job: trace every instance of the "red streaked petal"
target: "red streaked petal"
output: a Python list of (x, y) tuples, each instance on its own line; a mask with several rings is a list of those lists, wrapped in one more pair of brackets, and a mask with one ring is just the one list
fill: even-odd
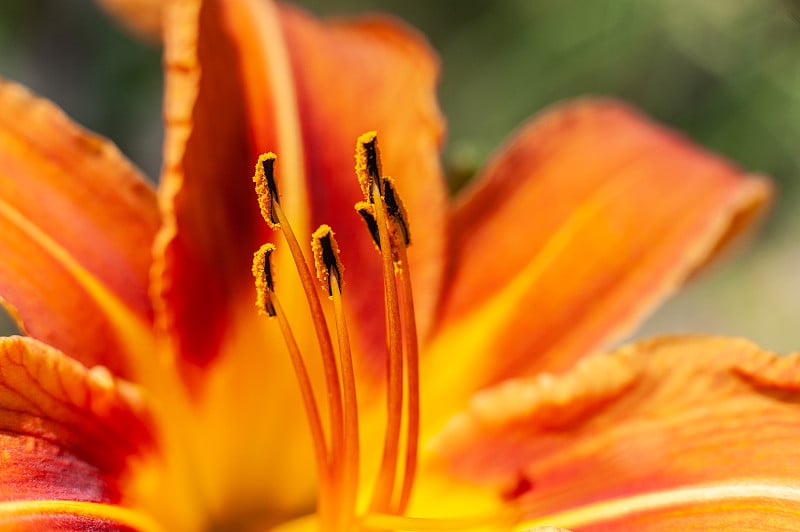
[[(587, 100), (556, 107), (521, 129), (485, 169), (481, 179), (459, 202), (453, 218), (454, 241), (453, 270), (438, 336), (429, 350), (428, 390), (441, 390), (441, 395), (456, 399), (506, 377), (567, 368), (580, 357), (626, 334), (654, 307), (718, 252), (721, 245), (746, 228), (770, 196), (770, 186), (761, 178), (744, 175), (739, 169), (615, 101)], [(428, 396), (439, 405), (439, 394), (434, 391)], [(448, 375), (441, 387), (441, 375)]]
[(17, 84), (0, 80), (0, 246), (3, 250), (0, 265), (0, 295), (28, 334), (54, 346), (87, 365), (104, 364), (118, 375), (132, 376), (135, 363), (146, 363), (142, 356), (150, 344), (151, 309), (148, 296), (148, 273), (151, 259), (150, 248), (158, 222), (154, 191), (112, 144), (79, 128), (52, 104), (34, 96)]
[[(719, 508), (731, 508), (731, 524), (752, 513), (757, 506), (791, 509), (796, 520), (800, 514), (800, 453), (797, 446), (800, 428), (796, 422), (800, 409), (800, 354), (781, 359), (744, 340), (713, 337), (662, 338), (639, 342), (611, 354), (589, 357), (563, 376), (544, 375), (510, 381), (475, 395), (468, 410), (456, 416), (430, 446), (425, 468), (431, 481), (427, 492), (421, 474), (420, 512), (429, 509), (425, 502), (440, 493), (458, 493), (460, 489), (475, 501), (472, 508), (489, 508), (512, 504), (539, 525), (550, 524), (581, 530), (586, 526), (641, 513), (641, 520), (686, 509), (686, 514), (708, 515), (722, 523)], [(461, 488), (442, 489), (450, 484)]]
[[(249, 1), (237, 2), (183, 2), (167, 12), (167, 146), (163, 201), (167, 223), (159, 239), (162, 254), (159, 292), (163, 299), (163, 320), (187, 360), (201, 367), (218, 357), (223, 336), (231, 327), (231, 308), (242, 305), (252, 306), (253, 290), (248, 273), (253, 251), (266, 240), (281, 240), (280, 235), (269, 232), (259, 214), (251, 178), (258, 153), (271, 150), (278, 154), (277, 171), (282, 202), (301, 241), (309, 239), (311, 225), (326, 222), (337, 231), (348, 273), (346, 302), (360, 325), (351, 332), (362, 352), (374, 352), (383, 327), (380, 293), (380, 263), (367, 232), (352, 205), (361, 198), (352, 166), (356, 139), (362, 132), (378, 129), (385, 170), (396, 178), (415, 230), (415, 276), (419, 287), (420, 322), (427, 325), (435, 306), (441, 270), (446, 193), (437, 158), (443, 127), (433, 94), (437, 67), (428, 47), (415, 32), (393, 20), (373, 18), (349, 22), (323, 23), (296, 9), (268, 2)], [(288, 270), (279, 282), (282, 293), (295, 294), (294, 273)], [(302, 317), (292, 321), (301, 323), (306, 313), (301, 298), (283, 296)]]
[(90, 370), (56, 350), (31, 338), (7, 337), (0, 340), (0, 501), (51, 499), (116, 503), (122, 500), (124, 483), (132, 463), (153, 451), (155, 443), (152, 422), (144, 400), (135, 386), (113, 378), (108, 370), (100, 366)]
[[(445, 243), (445, 220), (448, 204), (439, 158), (444, 126), (435, 97), (438, 64), (433, 52), (419, 34), (396, 20), (377, 16), (323, 26), (294, 12), (286, 26), (287, 43), (291, 51), (304, 132), (307, 192), (309, 196), (312, 228), (326, 222), (336, 231), (345, 267), (345, 302), (350, 310), (355, 352), (370, 355), (355, 363), (372, 371), (372, 377), (382, 381), (384, 377), (384, 322), (382, 294), (381, 262), (362, 219), (354, 213), (353, 202), (363, 199), (353, 171), (353, 156), (356, 138), (369, 130), (377, 131), (383, 171), (393, 177), (407, 210), (412, 244), (408, 250), (415, 290), (415, 309), (421, 338), (427, 335), (440, 291)], [(316, 50), (327, 50), (325, 56), (315, 57)]]
[[(270, 150), (279, 154), (276, 166), (282, 203), (301, 241), (309, 244), (311, 223), (324, 216), (338, 234), (346, 269), (345, 290), (351, 316), (370, 313), (370, 325), (350, 328), (351, 337), (365, 352), (382, 354), (384, 342), (369, 341), (383, 325), (380, 279), (380, 260), (353, 205), (362, 197), (353, 171), (356, 136), (370, 129), (379, 128), (385, 169), (396, 177), (408, 211), (429, 231), (420, 231), (416, 246), (430, 261), (415, 270), (417, 281), (429, 285), (420, 320), (430, 322), (439, 283), (445, 195), (436, 157), (443, 126), (432, 94), (436, 67), (425, 43), (404, 25), (384, 19), (323, 23), (296, 9), (268, 1), (170, 2), (165, 19), (167, 82), (166, 104), (167, 134), (165, 166), (160, 199), (165, 221), (157, 243), (155, 287), (159, 328), (166, 331), (197, 406), (197, 445), (216, 458), (197, 467), (198, 484), (214, 494), (208, 505), (244, 514), (268, 503), (274, 515), (293, 515), (313, 504), (316, 477), (301, 402), (278, 326), (256, 315), (254, 286), (250, 272), (253, 252), (266, 240), (279, 244), (274, 259), (276, 289), (305, 354), (317, 352), (306, 305), (279, 234), (269, 230), (260, 215), (251, 177), (258, 153)], [(255, 420), (246, 431), (222, 431), (218, 428), (231, 420)], [(309, 356), (312, 377), (319, 376), (317, 356)], [(362, 284), (358, 262), (368, 263)]]

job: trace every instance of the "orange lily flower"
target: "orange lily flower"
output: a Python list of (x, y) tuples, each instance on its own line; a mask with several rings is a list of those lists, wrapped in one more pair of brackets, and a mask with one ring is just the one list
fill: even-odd
[[(589, 100), (559, 105), (520, 129), (484, 168), (472, 187), (453, 201), (447, 197), (438, 158), (444, 128), (433, 94), (438, 66), (425, 41), (402, 23), (378, 16), (324, 23), (297, 9), (263, 0), (169, 1), (164, 16), (167, 80), (165, 166), (156, 192), (111, 144), (76, 127), (56, 108), (11, 82), (0, 83), (0, 296), (27, 336), (0, 338), (0, 526), (10, 529), (120, 530), (529, 530), (557, 526), (581, 530), (722, 528), (795, 529), (800, 521), (800, 454), (797, 450), (800, 358), (778, 358), (742, 340), (704, 337), (650, 339), (605, 355), (590, 355), (621, 336), (748, 225), (769, 197), (769, 186), (615, 101)], [(319, 224), (331, 224), (314, 233), (313, 258), (324, 285), (309, 281), (313, 254), (301, 244)], [(271, 240), (255, 257), (260, 314), (253, 308), (252, 252)], [(376, 239), (351, 207), (358, 199)], [(256, 181), (265, 224), (249, 178), (256, 160)], [(356, 182), (351, 156), (356, 137), (359, 178)]]

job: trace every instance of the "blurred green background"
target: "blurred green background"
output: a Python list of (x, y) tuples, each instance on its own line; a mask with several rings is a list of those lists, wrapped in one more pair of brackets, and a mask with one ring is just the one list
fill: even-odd
[[(450, 125), (445, 160), (456, 190), (514, 127), (549, 103), (579, 95), (601, 94), (621, 97), (750, 170), (773, 175), (779, 187), (778, 203), (757, 238), (746, 248), (692, 284), (654, 316), (639, 333), (699, 331), (743, 335), (782, 353), (800, 349), (800, 149), (800, 3), (789, 0), (508, 0), (494, 2), (471, 0), (319, 0), (298, 2), (320, 14), (347, 13), (377, 9), (397, 14), (422, 30), (442, 55), (443, 70), (440, 97)], [(88, 0), (12, 0), (0, 2), (0, 75), (23, 83), (58, 103), (79, 123), (110, 138), (151, 177), (156, 178), (160, 164), (162, 132), (160, 122), (161, 77), (159, 48), (137, 42), (115, 26)], [(0, 331), (12, 330), (9, 322), (0, 316)]]

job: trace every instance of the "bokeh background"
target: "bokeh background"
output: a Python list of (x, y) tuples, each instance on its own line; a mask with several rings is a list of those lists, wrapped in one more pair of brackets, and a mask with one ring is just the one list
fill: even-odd
[[(379, 9), (402, 17), (425, 32), (442, 57), (443, 69), (440, 97), (450, 125), (445, 157), (453, 190), (457, 190), (510, 131), (532, 114), (558, 100), (589, 94), (613, 95), (623, 98), (749, 170), (773, 175), (780, 192), (774, 210), (752, 242), (698, 279), (647, 322), (637, 336), (661, 332), (716, 332), (750, 337), (766, 347), (783, 352), (800, 350), (800, 2), (791, 0), (453, 0), (306, 0), (297, 2), (320, 14), (337, 14)], [(149, 176), (157, 180), (161, 159), (161, 92), (160, 49), (155, 45), (138, 42), (116, 26), (89, 0), (1, 0), (0, 5), (0, 76), (18, 80), (62, 106), (77, 122), (114, 140)], [(0, 313), (0, 333), (14, 330), (8, 318)]]

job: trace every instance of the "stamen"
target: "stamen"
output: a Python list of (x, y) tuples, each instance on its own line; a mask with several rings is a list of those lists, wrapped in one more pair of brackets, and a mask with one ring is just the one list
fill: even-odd
[[(271, 221), (272, 214), (278, 221), (277, 226), (281, 229), (292, 256), (302, 284), (311, 315), (319, 345), (325, 375), (327, 396), (329, 407), (332, 447), (332, 464), (338, 465), (343, 463), (344, 435), (343, 406), (338, 369), (330, 335), (317, 291), (303, 252), (288, 220), (280, 204), (273, 173), (264, 171), (263, 177), (259, 175), (259, 168), (264, 169), (263, 165), (257, 165), (254, 179), (263, 215), (268, 224), (277, 227)], [(258, 158), (260, 162), (263, 159), (272, 159), (274, 168), (275, 155), (269, 153)], [(263, 208), (266, 203), (270, 203), (269, 209)]]
[(380, 183), (380, 179), (382, 172), (380, 158), (380, 154), (377, 143), (377, 134), (374, 130), (361, 135), (358, 139), (355, 158), (356, 162), (355, 170), (363, 193), (366, 200), (373, 204), (374, 201), (372, 188), (374, 183)]
[[(387, 400), (388, 406), (387, 431), (383, 459), (370, 508), (374, 510), (392, 507), (394, 512), (403, 513), (408, 505), (417, 467), (419, 428), (419, 388), (418, 343), (413, 299), (406, 248), (411, 243), (407, 215), (392, 178), (380, 176), (380, 161), (378, 155), (376, 133), (370, 132), (358, 138), (356, 154), (356, 170), (363, 192), (366, 183), (373, 187), (370, 194), (364, 193), (368, 201), (356, 203), (356, 209), (365, 221), (383, 260), (384, 283), (389, 341), (388, 380)], [(403, 477), (399, 495), (393, 499), (403, 408), (403, 363), (408, 376), (407, 388), (406, 451)], [(402, 288), (402, 342), (398, 317), (401, 311), (397, 298), (397, 282)], [(402, 359), (399, 350), (406, 354)]]
[[(326, 529), (346, 531), (360, 528), (363, 523), (356, 518), (360, 462), (358, 415), (355, 375), (342, 295), (343, 267), (334, 233), (328, 225), (322, 225), (314, 232), (311, 244), (317, 277), (333, 303), (338, 343), (338, 361), (334, 351), (327, 323), (308, 263), (281, 205), (274, 174), (275, 154), (270, 153), (260, 156), (254, 178), (262, 214), (269, 225), (282, 230), (300, 277), (319, 342), (325, 376), (330, 418), (330, 441), (326, 437), (308, 372), (287, 318), (275, 294), (273, 275), (269, 259), (276, 246), (266, 243), (254, 256), (253, 274), (256, 278), (258, 312), (277, 318), (295, 369), (311, 430), (320, 479), (319, 514)], [(364, 519), (369, 523), (397, 519), (398, 527), (410, 530), (423, 530), (433, 526), (447, 526), (449, 522), (420, 520), (398, 517), (407, 510), (417, 468), (420, 419), (418, 346), (412, 289), (407, 256), (410, 234), (406, 212), (392, 179), (381, 175), (381, 164), (376, 132), (369, 132), (358, 138), (356, 153), (356, 171), (366, 200), (355, 205), (365, 222), (381, 257), (383, 277), (387, 338), (387, 423), (382, 458), (369, 505), (371, 514)], [(472, 519), (452, 521), (454, 525), (477, 523)], [(404, 464), (400, 465), (401, 443), (405, 447)], [(398, 528), (370, 525), (366, 528)]]
[[(254, 254), (253, 269), (257, 293), (257, 305), (261, 313), (264, 302), (268, 302), (272, 312), (267, 311), (267, 315), (277, 317), (280, 329), (290, 356), (300, 390), (311, 433), (318, 473), (321, 485), (321, 493), (331, 493), (326, 487), (331, 483), (331, 476), (328, 469), (328, 451), (317, 404), (307, 369), (288, 320), (276, 296), (271, 274), (270, 255), (275, 248), (274, 244), (266, 243)], [(326, 502), (321, 496), (319, 502), (319, 510), (321, 514), (325, 514), (330, 510), (325, 507)]]
[(359, 476), (359, 431), (356, 389), (354, 371), (341, 290), (341, 276), (344, 269), (339, 258), (339, 249), (332, 230), (326, 225), (322, 225), (313, 233), (312, 244), (318, 278), (328, 290), (334, 305), (339, 346), (340, 363), (344, 392), (344, 421), (345, 425), (344, 448), (344, 462), (342, 466), (340, 519), (342, 530), (351, 530), (356, 511)]
[(259, 156), (256, 166), (253, 181), (255, 182), (257, 195), (262, 215), (267, 222), (269, 226), (275, 229), (280, 227), (279, 221), (274, 211), (273, 204), (279, 202), (277, 187), (274, 176), (274, 164), (276, 160), (276, 155), (271, 152)]
[[(375, 132), (369, 132), (358, 138), (356, 153), (356, 173), (368, 200), (374, 203), (374, 213), (379, 235), (379, 239), (383, 268), (388, 351), (387, 368), (387, 426), (381, 463), (369, 508), (374, 511), (384, 511), (390, 508), (396, 478), (403, 407), (403, 365), (401, 328), (397, 288), (394, 277), (394, 262), (390, 240), (388, 215), (381, 189), (379, 153), (377, 147), (377, 136)], [(365, 185), (369, 185), (371, 189), (368, 194), (364, 189)]]

